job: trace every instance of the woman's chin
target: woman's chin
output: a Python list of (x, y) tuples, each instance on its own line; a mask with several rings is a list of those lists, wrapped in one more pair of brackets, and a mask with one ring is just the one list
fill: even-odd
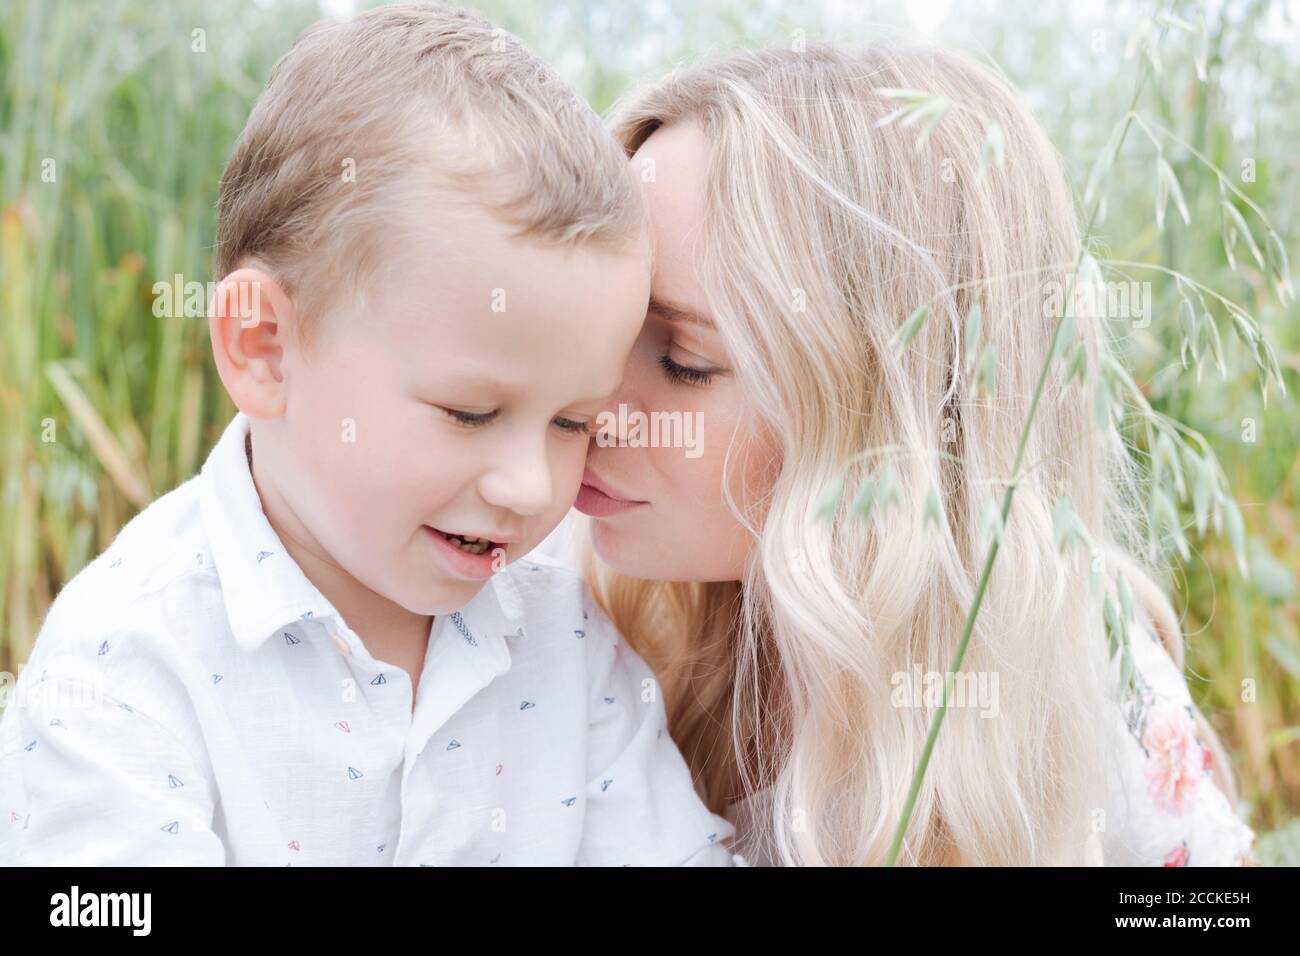
[(605, 564), (619, 573), (634, 576), (640, 576), (625, 568), (624, 539), (606, 520), (592, 519), (589, 524), (592, 548), (597, 557)]
[(593, 551), (604, 564), (619, 574), (635, 578), (668, 579), (673, 575), (659, 573), (665, 571), (671, 572), (674, 568), (662, 566), (674, 563), (663, 559), (672, 552), (647, 539), (643, 529), (630, 529), (621, 526), (617, 520), (593, 519), (590, 523), (590, 532)]
[(726, 555), (716, 555), (717, 561), (711, 561), (707, 546), (693, 547), (689, 542), (683, 543), (680, 537), (658, 539), (647, 534), (644, 527), (634, 529), (620, 526), (617, 522), (593, 520), (590, 525), (592, 549), (599, 560), (616, 573), (629, 577), (659, 581), (700, 582), (722, 581), (739, 579), (740, 572), (733, 573)]

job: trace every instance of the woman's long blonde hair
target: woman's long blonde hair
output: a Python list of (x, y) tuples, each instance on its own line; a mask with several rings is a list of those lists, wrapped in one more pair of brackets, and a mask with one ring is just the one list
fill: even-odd
[[(673, 734), (713, 810), (771, 785), (773, 850), (788, 864), (873, 864), (884, 859), (924, 744), (933, 708), (895, 705), (895, 675), (948, 670), (986, 554), (980, 526), (989, 500), (1001, 499), (1053, 329), (1043, 289), (1066, 280), (1080, 247), (1075, 209), (1058, 155), (1011, 87), (990, 69), (954, 52), (809, 47), (743, 52), (671, 75), (620, 106), (615, 130), (630, 155), (661, 125), (697, 121), (710, 144), (705, 215), (697, 255), (703, 286), (749, 408), (781, 449), (779, 476), (763, 501), (728, 502), (756, 536), (755, 557), (743, 582), (704, 584), (624, 579), (588, 557), (588, 573), (601, 605), (662, 678)], [(1117, 430), (1096, 428), (1086, 402), (1051, 375), (1037, 413), (1009, 521), (962, 671), (997, 675), (1000, 715), (982, 720), (974, 707), (949, 711), (899, 860), (915, 864), (1031, 864), (1080, 862), (1105, 795), (1104, 733), (1114, 708), (1103, 625), (1087, 570), (1064, 563), (1054, 543), (1052, 512), (1061, 495), (1127, 576), (1180, 664), (1182, 638), (1169, 603), (1121, 547), (1137, 527), (1123, 490), (1132, 480)], [(899, 105), (882, 88), (926, 91), (954, 104), (918, 149), (919, 124), (878, 123)], [(848, 513), (859, 482), (887, 465), (896, 471), (902, 504), (865, 522)], [(963, 340), (964, 317), (976, 302), (983, 313), (980, 349), (991, 344), (997, 356), (995, 390), (976, 395)], [(848, 466), (845, 491), (832, 524), (813, 516), (820, 494)], [(891, 343), (905, 317), (928, 302), (932, 316), (906, 350)], [(1092, 370), (1107, 344), (1102, 323), (1078, 319)], [(991, 124), (1000, 128), (1005, 161), (981, 169), (981, 151)], [(947, 534), (922, 519), (931, 488), (939, 493)]]

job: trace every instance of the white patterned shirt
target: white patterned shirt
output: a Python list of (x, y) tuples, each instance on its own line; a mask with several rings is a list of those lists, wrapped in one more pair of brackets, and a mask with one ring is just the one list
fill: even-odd
[(499, 571), (460, 612), (434, 618), (413, 711), (411, 681), (405, 670), (376, 658), (289, 556), (263, 513), (246, 458), (247, 417), (236, 415), (199, 474), (131, 519), (106, 551), (69, 582), (54, 601), (0, 723), (0, 865), (729, 865), (732, 826), (703, 806), (668, 732), (654, 675), (594, 605), (580, 576), (543, 555), (527, 556)]

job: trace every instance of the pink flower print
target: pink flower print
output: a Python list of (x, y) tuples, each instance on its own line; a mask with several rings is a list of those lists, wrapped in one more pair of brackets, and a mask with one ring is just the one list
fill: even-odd
[(1163, 867), (1184, 867), (1188, 865), (1189, 851), (1186, 843), (1183, 842), (1166, 856), (1163, 863)]
[(1141, 741), (1148, 754), (1144, 773), (1148, 783), (1148, 794), (1159, 809), (1174, 815), (1181, 815), (1186, 809), (1199, 781), (1204, 762), (1203, 749), (1196, 737), (1193, 723), (1186, 713), (1177, 708), (1167, 708), (1151, 715)]

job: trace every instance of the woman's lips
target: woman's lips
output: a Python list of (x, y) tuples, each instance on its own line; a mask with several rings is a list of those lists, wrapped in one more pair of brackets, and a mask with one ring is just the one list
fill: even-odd
[(610, 497), (594, 487), (586, 484), (582, 484), (574, 501), (574, 507), (583, 514), (593, 517), (605, 517), (620, 513), (645, 503), (643, 502), (624, 501)]
[(573, 505), (579, 512), (592, 517), (605, 517), (627, 511), (647, 502), (627, 499), (619, 496), (611, 489), (589, 472), (584, 473), (583, 480)]

